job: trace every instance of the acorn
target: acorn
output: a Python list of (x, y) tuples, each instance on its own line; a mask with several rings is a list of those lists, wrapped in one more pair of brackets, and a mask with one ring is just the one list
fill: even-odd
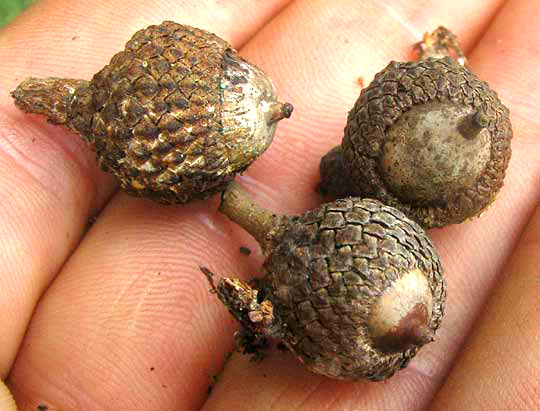
[(169, 21), (136, 32), (119, 53), (89, 81), (76, 79), (46, 78), (29, 78), (22, 82), (12, 94), (16, 105), (26, 112), (46, 115), (51, 123), (63, 125), (78, 134), (94, 148), (101, 168), (114, 174), (129, 194), (151, 198), (162, 203), (185, 203), (193, 199), (204, 199), (222, 190), (236, 174), (245, 170), (271, 143), (278, 121), (291, 115), (293, 105), (278, 103), (272, 82), (261, 69), (243, 59), (226, 41), (206, 31)]
[(398, 210), (371, 199), (349, 198), (337, 200), (299, 216), (278, 216), (254, 203), (236, 183), (232, 183), (222, 195), (220, 211), (247, 230), (260, 244), (265, 260), (262, 268), (263, 276), (248, 283), (236, 278), (222, 278), (215, 284), (212, 272), (201, 266), (215, 293), (243, 327), (236, 338), (241, 350), (257, 355), (272, 339), (283, 344), (312, 372), (338, 379), (367, 379), (376, 381), (386, 379), (408, 364), (422, 346), (432, 341), (442, 319), (446, 290), (441, 263), (433, 245), (421, 227)]
[(477, 215), (493, 202), (497, 193), (503, 185), (506, 169), (510, 160), (512, 132), (508, 110), (486, 83), (478, 79), (466, 66), (466, 60), (453, 34), (441, 26), (416, 46), (422, 58), (414, 62), (392, 62), (382, 71), (376, 75), (372, 83), (362, 91), (349, 115), (341, 146), (333, 149), (322, 158), (320, 166), (321, 182), (320, 191), (339, 198), (349, 195), (375, 198), (402, 211), (425, 228), (437, 227), (460, 222)]

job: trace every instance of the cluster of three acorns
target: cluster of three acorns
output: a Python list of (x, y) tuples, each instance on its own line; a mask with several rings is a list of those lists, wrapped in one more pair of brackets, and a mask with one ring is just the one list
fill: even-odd
[(510, 155), (511, 128), (507, 110), (489, 87), (466, 68), (453, 34), (442, 28), (424, 38), (421, 58), (416, 62), (390, 63), (361, 94), (349, 116), (342, 145), (329, 152), (321, 161), (321, 192), (344, 198), (298, 216), (278, 216), (256, 205), (233, 180), (236, 174), (245, 170), (271, 143), (278, 121), (291, 115), (292, 105), (277, 102), (272, 84), (260, 69), (241, 58), (226, 42), (211, 33), (172, 22), (167, 22), (138, 31), (127, 44), (91, 81), (53, 78), (28, 78), (12, 94), (18, 107), (27, 112), (45, 114), (51, 122), (69, 127), (92, 145), (102, 168), (115, 174), (126, 192), (166, 203), (184, 203), (223, 192), (220, 210), (259, 240), (265, 258), (262, 278), (248, 282), (224, 277), (215, 285), (211, 271), (201, 267), (219, 298), (243, 327), (236, 340), (245, 352), (254, 353), (269, 339), (281, 341), (310, 371), (335, 378), (383, 380), (405, 366), (423, 344), (431, 341), (442, 319), (446, 290), (439, 257), (423, 229), (462, 221), (478, 213), (491, 203), (501, 186)]

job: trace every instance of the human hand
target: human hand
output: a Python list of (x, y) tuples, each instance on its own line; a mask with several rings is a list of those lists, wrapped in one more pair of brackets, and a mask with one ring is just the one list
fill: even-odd
[[(538, 122), (536, 89), (539, 33), (535, 27), (540, 13), (532, 2), (495, 0), (470, 2), (374, 2), (306, 0), (230, 1), (202, 5), (196, 1), (160, 2), (159, 8), (144, 2), (59, 2), (43, 0), (0, 33), (0, 61), (10, 63), (0, 74), (0, 241), (3, 269), (0, 278), (0, 375), (11, 388), (21, 409), (36, 409), (41, 404), (57, 410), (75, 409), (216, 410), (422, 409), (539, 408), (540, 362), (536, 269), (540, 231), (540, 215), (534, 212), (540, 191), (540, 165), (536, 160)], [(242, 244), (258, 250), (253, 240), (216, 212), (218, 199), (182, 206), (167, 207), (118, 193), (111, 177), (98, 171), (92, 154), (80, 138), (16, 109), (8, 94), (26, 76), (89, 78), (119, 50), (136, 30), (167, 19), (213, 31), (230, 42), (274, 80), (281, 100), (296, 105), (292, 120), (280, 123), (273, 145), (240, 179), (259, 203), (279, 213), (299, 213), (320, 204), (315, 190), (320, 157), (341, 140), (347, 113), (360, 93), (359, 77), (366, 83), (391, 60), (411, 60), (411, 44), (441, 24), (456, 32), (469, 56), (470, 67), (495, 90), (510, 109), (514, 129), (513, 154), (505, 184), (497, 199), (481, 218), (430, 233), (441, 255), (448, 283), (446, 316), (433, 344), (426, 345), (406, 369), (384, 383), (334, 381), (308, 373), (288, 354), (272, 353), (259, 365), (235, 354), (226, 364), (209, 399), (206, 392), (212, 376), (219, 372), (232, 345), (233, 320), (208, 290), (208, 284), (197, 267), (202, 263), (218, 273), (248, 278), (259, 270), (260, 254), (247, 258), (237, 251)], [(98, 212), (98, 219), (88, 231), (86, 222)], [(504, 273), (504, 280), (494, 289), (498, 277)]]

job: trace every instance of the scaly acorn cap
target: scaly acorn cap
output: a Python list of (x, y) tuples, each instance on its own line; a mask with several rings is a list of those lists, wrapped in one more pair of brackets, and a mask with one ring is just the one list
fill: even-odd
[(280, 341), (312, 372), (339, 379), (358, 379), (383, 380), (407, 365), (422, 346), (431, 341), (442, 320), (446, 289), (440, 261), (434, 246), (421, 228), (402, 213), (375, 200), (354, 198), (341, 199), (299, 216), (278, 216), (256, 205), (235, 182), (223, 194), (220, 211), (239, 224), (259, 241), (265, 257), (262, 279), (249, 283), (233, 278), (223, 278), (215, 285), (211, 271), (202, 267), (217, 295), (243, 327), (239, 340), (245, 352), (253, 353), (253, 347), (264, 346), (260, 341), (268, 338)]
[(452, 47), (457, 48), (454, 36), (444, 28), (440, 28), (423, 42), (428, 57), (416, 62), (392, 62), (376, 76), (371, 84), (363, 90), (349, 115), (341, 147), (334, 148), (321, 161), (321, 191), (339, 197), (350, 195), (376, 198), (385, 204), (396, 207), (426, 228), (458, 223), (478, 214), (492, 203), (503, 182), (511, 154), (510, 144), (512, 133), (508, 110), (489, 87), (464, 66), (465, 60), (459, 49), (452, 54), (458, 54), (457, 60), (440, 55), (448, 51), (448, 39), (452, 40)]
[(22, 82), (12, 94), (16, 105), (26, 112), (46, 115), (50, 122), (63, 125), (80, 135), (95, 148), (101, 168), (116, 175), (123, 189), (132, 195), (148, 197), (163, 203), (185, 203), (193, 199), (204, 199), (221, 190), (237, 173), (246, 169), (271, 143), (278, 121), (291, 115), (292, 105), (277, 102), (273, 85), (262, 70), (242, 59), (228, 43), (210, 32), (167, 21), (139, 31), (128, 41), (124, 50), (116, 54), (104, 68), (94, 75), (91, 81), (53, 78), (42, 79), (30, 78)]

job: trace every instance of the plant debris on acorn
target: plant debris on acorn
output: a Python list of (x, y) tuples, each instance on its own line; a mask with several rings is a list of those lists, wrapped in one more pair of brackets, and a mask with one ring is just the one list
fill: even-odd
[(211, 271), (201, 266), (218, 297), (243, 327), (236, 339), (246, 353), (255, 353), (259, 347), (265, 347), (268, 338), (281, 342), (312, 372), (340, 379), (358, 379), (383, 380), (404, 367), (423, 345), (431, 341), (442, 319), (446, 290), (440, 261), (432, 243), (420, 226), (396, 209), (383, 205), (377, 200), (350, 198), (335, 201), (300, 216), (277, 216), (255, 204), (236, 183), (232, 183), (223, 194), (220, 211), (239, 224), (257, 239), (264, 253), (263, 277), (249, 284), (239, 279), (223, 278), (216, 285)]
[(241, 58), (229, 44), (214, 34), (188, 26), (168, 21), (137, 31), (122, 50), (90, 80), (48, 78), (44, 79), (30, 78), (22, 82), (12, 94), (16, 105), (26, 112), (46, 115), (50, 122), (63, 125), (78, 134), (95, 148), (100, 166), (117, 176), (122, 187), (130, 194), (147, 197), (163, 203), (185, 203), (193, 199), (203, 199), (223, 189), (236, 174), (246, 169), (271, 143), (278, 121), (291, 115), (293, 105), (278, 103), (272, 83), (262, 70)]
[(341, 146), (333, 149), (321, 159), (321, 192), (340, 197), (351, 195), (376, 198), (385, 204), (398, 208), (424, 227), (438, 227), (453, 223), (458, 223), (478, 214), (491, 203), (502, 186), (511, 153), (510, 144), (512, 133), (508, 110), (489, 87), (464, 66), (466, 61), (454, 35), (441, 26), (417, 46), (421, 53), (421, 60), (413, 62), (392, 62), (376, 76), (371, 84), (363, 90), (349, 115)]

